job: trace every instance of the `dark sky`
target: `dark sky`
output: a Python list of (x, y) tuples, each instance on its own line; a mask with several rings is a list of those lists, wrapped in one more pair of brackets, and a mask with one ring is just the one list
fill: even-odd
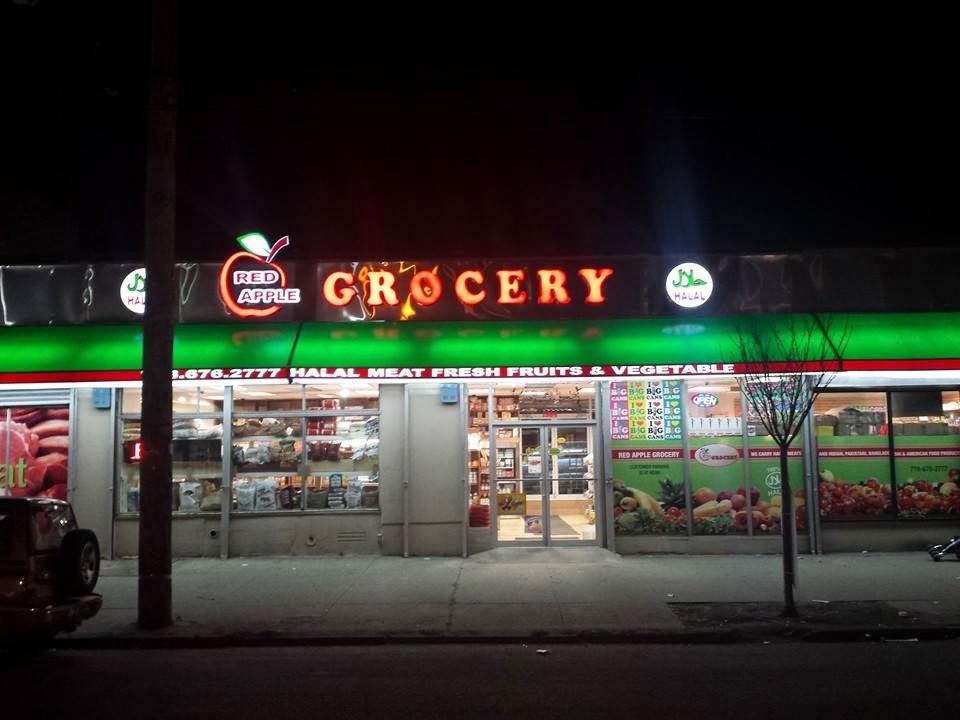
[[(482, 51), (425, 53), (411, 41), (379, 46), (355, 26), (316, 25), (262, 3), (256, 14), (208, 11), (209, 3), (181, 3), (178, 175), (178, 257), (216, 261), (233, 249), (235, 235), (252, 230), (292, 237), (291, 258), (378, 259), (460, 256), (487, 257), (713, 251), (776, 252), (809, 248), (955, 246), (960, 227), (954, 172), (960, 158), (960, 144), (950, 110), (951, 66), (938, 60), (851, 53), (829, 58), (813, 49), (783, 57), (742, 54), (738, 61), (719, 53), (692, 60), (647, 62), (628, 52), (597, 55), (575, 46), (505, 55), (492, 42)], [(54, 3), (6, 3), (1, 40), (17, 62), (6, 105), (17, 108), (0, 181), (0, 261), (135, 260), (141, 257), (148, 18), (139, 3)]]

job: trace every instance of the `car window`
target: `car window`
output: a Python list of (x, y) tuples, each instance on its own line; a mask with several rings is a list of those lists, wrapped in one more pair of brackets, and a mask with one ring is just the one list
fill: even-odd
[(0, 557), (9, 557), (11, 551), (13, 535), (13, 526), (14, 522), (13, 513), (0, 511)]
[(38, 551), (49, 550), (55, 550), (59, 548), (63, 538), (72, 527), (73, 516), (70, 507), (65, 505), (42, 505), (33, 507), (34, 522), (32, 524), (34, 535), (34, 549)]

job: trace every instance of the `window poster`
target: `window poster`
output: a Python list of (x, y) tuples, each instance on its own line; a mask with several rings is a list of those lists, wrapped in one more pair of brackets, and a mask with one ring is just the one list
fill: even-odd
[(0, 409), (0, 495), (27, 497), (46, 497), (67, 500), (69, 452), (69, 408), (65, 406), (26, 406)]
[[(735, 519), (735, 523), (752, 522), (754, 534), (779, 534), (782, 521), (780, 505), (782, 501), (781, 487), (782, 483), (779, 452), (779, 447), (769, 435), (749, 437), (748, 465), (750, 476), (751, 496), (750, 500), (751, 514), (749, 520)], [(793, 501), (796, 528), (799, 533), (807, 530), (804, 467), (802, 453), (803, 436), (798, 436), (788, 449), (787, 466)]]
[(817, 438), (818, 477), (821, 515), (826, 519), (839, 520), (869, 519), (884, 515), (892, 510), (889, 438), (883, 435), (865, 435), (861, 436), (822, 436)]
[(637, 381), (610, 383), (610, 413), (612, 448), (614, 532), (619, 535), (669, 534), (686, 535), (686, 504), (683, 477), (681, 404), (682, 381)]
[(682, 436), (681, 417), (681, 381), (650, 381), (644, 382), (611, 383), (611, 431), (613, 440), (680, 440)]
[(960, 514), (960, 435), (949, 434), (937, 436), (895, 436), (894, 465), (897, 483), (897, 504), (898, 516), (905, 519), (921, 519), (926, 517), (953, 516)]

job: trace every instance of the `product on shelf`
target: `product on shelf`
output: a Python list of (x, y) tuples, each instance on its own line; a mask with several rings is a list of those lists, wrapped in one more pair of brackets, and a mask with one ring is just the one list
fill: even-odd
[(179, 484), (179, 509), (183, 511), (196, 511), (200, 509), (201, 487), (201, 483), (184, 481)]

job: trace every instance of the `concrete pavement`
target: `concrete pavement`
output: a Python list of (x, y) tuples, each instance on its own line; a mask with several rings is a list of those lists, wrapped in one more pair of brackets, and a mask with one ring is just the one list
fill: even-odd
[[(496, 549), (467, 558), (352, 556), (186, 559), (174, 561), (174, 626), (160, 631), (141, 631), (137, 626), (137, 561), (104, 561), (98, 589), (105, 599), (101, 612), (70, 635), (59, 636), (58, 645), (165, 644), (236, 644), (407, 640), (603, 639), (648, 640), (743, 639), (745, 627), (755, 636), (772, 633), (863, 632), (880, 629), (892, 636), (960, 630), (960, 561), (951, 558), (935, 564), (924, 552), (801, 556), (798, 595), (808, 619), (786, 624), (774, 617), (782, 597), (779, 555), (676, 556), (620, 556), (598, 548)], [(825, 607), (833, 611), (833, 618), (824, 618)]]

